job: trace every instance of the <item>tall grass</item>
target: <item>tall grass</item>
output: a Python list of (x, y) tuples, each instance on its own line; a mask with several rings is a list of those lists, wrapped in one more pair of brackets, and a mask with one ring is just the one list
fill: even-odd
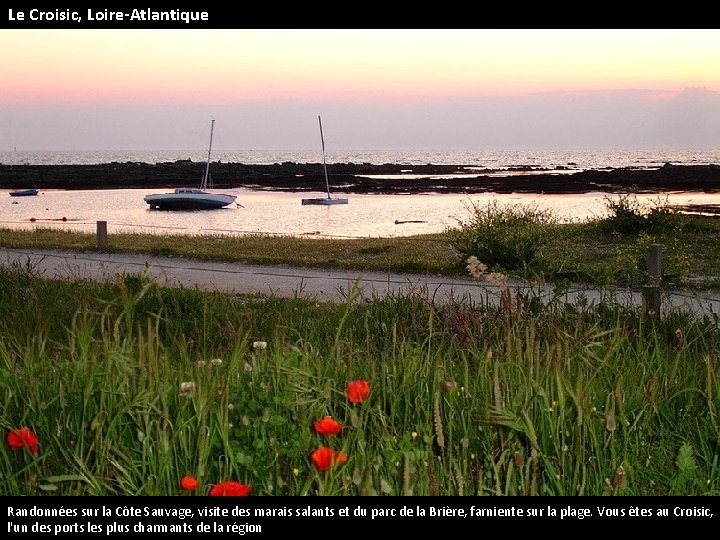
[[(508, 294), (500, 307), (451, 301), (439, 304), (415, 294), (363, 302), (352, 296), (342, 304), (319, 304), (309, 299), (211, 294), (190, 289), (162, 289), (142, 275), (127, 275), (111, 284), (44, 280), (28, 268), (0, 268), (0, 379), (2, 383), (0, 424), (5, 432), (26, 425), (39, 436), (39, 451), (3, 449), (0, 453), (0, 492), (6, 495), (205, 495), (215, 483), (231, 478), (252, 486), (252, 495), (717, 495), (720, 487), (719, 448), (720, 367), (717, 355), (720, 339), (716, 320), (675, 312), (660, 320), (647, 320), (638, 312), (607, 302), (597, 305), (535, 302), (531, 295)], [(312, 464), (310, 453), (321, 444), (346, 453), (348, 461), (322, 473)], [(361, 379), (370, 382), (370, 396), (360, 404), (347, 401), (345, 383)], [(345, 425), (340, 435), (322, 436), (313, 430), (313, 422), (329, 414)], [(201, 481), (198, 491), (182, 492), (178, 479), (189, 474)]]

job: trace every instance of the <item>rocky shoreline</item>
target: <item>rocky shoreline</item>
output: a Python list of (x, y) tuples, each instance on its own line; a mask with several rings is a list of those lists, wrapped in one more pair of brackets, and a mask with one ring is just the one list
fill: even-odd
[[(413, 166), (394, 164), (377, 165), (373, 164), (336, 163), (327, 165), (332, 192), (366, 194), (458, 193), (467, 194), (492, 192), (499, 193), (526, 193), (571, 194), (593, 192), (622, 193), (660, 193), (672, 191), (720, 192), (720, 165), (681, 165), (667, 164), (657, 169), (607, 169), (572, 172), (568, 169), (542, 169), (522, 168), (503, 171), (475, 169), (461, 165), (429, 165)], [(155, 164), (129, 162), (88, 165), (0, 165), (0, 189), (14, 189), (26, 188), (74, 190), (101, 189), (197, 187), (205, 167), (205, 163), (182, 160)], [(245, 188), (259, 190), (299, 192), (324, 191), (325, 181), (322, 163), (285, 163), (266, 165), (215, 162), (211, 164), (211, 177), (215, 189)], [(374, 175), (404, 175), (397, 178), (373, 178)]]

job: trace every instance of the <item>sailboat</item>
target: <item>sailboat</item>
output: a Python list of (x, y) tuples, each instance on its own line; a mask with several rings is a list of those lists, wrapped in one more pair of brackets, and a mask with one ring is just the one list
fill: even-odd
[(324, 139), (322, 129), (321, 117), (318, 116), (320, 130), (322, 149), (323, 163), (327, 197), (309, 198), (302, 198), (302, 205), (325, 205), (348, 204), (348, 198), (331, 198), (330, 191), (329, 182), (326, 163)]
[(215, 119), (211, 119), (211, 123), (209, 148), (205, 170), (201, 181), (200, 188), (177, 188), (171, 193), (151, 194), (144, 197), (145, 202), (149, 204), (151, 209), (178, 210), (198, 210), (219, 209), (228, 206), (236, 201), (236, 195), (215, 193), (206, 191), (210, 186), (210, 161), (212, 149), (212, 143)]

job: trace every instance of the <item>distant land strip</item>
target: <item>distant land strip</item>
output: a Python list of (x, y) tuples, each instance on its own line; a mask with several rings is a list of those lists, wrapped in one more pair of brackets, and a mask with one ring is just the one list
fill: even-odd
[[(517, 168), (499, 170), (479, 169), (461, 165), (426, 165), (337, 163), (327, 165), (332, 192), (365, 194), (472, 193), (526, 193), (571, 194), (595, 192), (618, 193), (662, 193), (676, 191), (720, 192), (720, 165), (683, 165), (667, 164), (656, 169), (615, 168), (572, 171), (566, 168), (551, 169)], [(180, 160), (154, 164), (135, 162), (115, 162), (92, 165), (0, 165), (0, 189), (88, 190), (97, 189), (167, 189), (177, 187), (199, 187), (206, 163)], [(325, 191), (325, 179), (322, 164), (289, 162), (259, 165), (215, 162), (211, 164), (210, 174), (214, 189), (230, 189), (243, 188), (257, 190), (295, 192)], [(378, 175), (391, 177), (373, 178)]]

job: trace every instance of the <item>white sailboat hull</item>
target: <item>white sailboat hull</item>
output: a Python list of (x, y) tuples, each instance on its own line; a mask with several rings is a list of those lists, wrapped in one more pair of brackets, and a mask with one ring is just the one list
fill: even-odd
[(327, 205), (348, 204), (348, 199), (344, 198), (334, 198), (324, 197), (322, 198), (306, 198), (302, 199), (302, 205)]
[(211, 119), (210, 140), (205, 170), (201, 183), (200, 188), (177, 188), (171, 193), (145, 195), (144, 199), (151, 209), (174, 210), (199, 210), (220, 209), (236, 202), (236, 196), (231, 194), (222, 194), (209, 192), (205, 190), (208, 186), (212, 188), (209, 182), (209, 172), (215, 119)]
[(236, 202), (236, 196), (229, 194), (219, 194), (207, 192), (200, 189), (180, 188), (176, 188), (173, 193), (166, 193), (146, 195), (144, 198), (145, 202), (149, 204), (151, 209), (174, 210), (196, 210), (219, 209), (227, 206)]
[(325, 155), (325, 149), (321, 118), (322, 117), (318, 116), (322, 148), (323, 161), (323, 165), (326, 187), (327, 197), (307, 198), (302, 199), (301, 204), (304, 205), (329, 205), (348, 204), (348, 198), (332, 198), (330, 194), (330, 188)]

